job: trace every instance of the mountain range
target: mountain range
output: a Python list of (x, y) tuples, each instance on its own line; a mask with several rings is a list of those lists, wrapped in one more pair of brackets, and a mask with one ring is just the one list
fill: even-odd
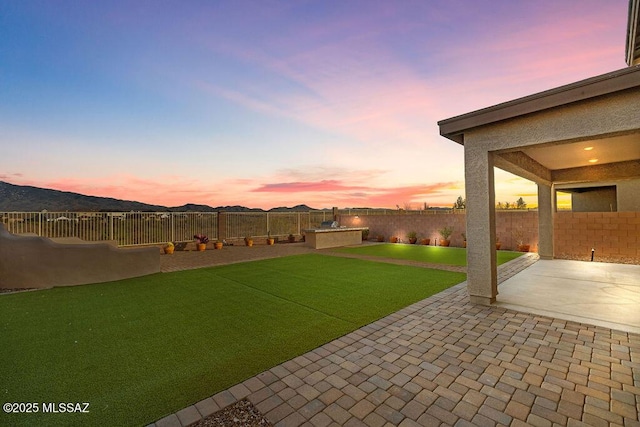
[[(175, 207), (169, 207), (105, 197), (90, 196), (76, 193), (36, 187), (15, 185), (0, 180), (0, 212), (39, 212), (45, 210), (55, 212), (97, 212), (101, 211), (110, 212), (148, 211), (155, 212), (159, 211), (176, 212), (215, 212), (219, 211), (234, 212), (263, 212), (266, 210), (255, 208), (250, 208), (242, 206), (224, 206), (212, 207), (207, 205), (191, 204)], [(299, 212), (314, 210), (306, 205), (298, 205), (293, 207), (279, 207), (268, 210), (270, 212), (290, 211)]]

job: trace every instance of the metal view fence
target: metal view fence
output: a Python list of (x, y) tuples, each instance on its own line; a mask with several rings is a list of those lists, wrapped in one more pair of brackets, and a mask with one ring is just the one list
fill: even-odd
[(205, 234), (211, 239), (240, 239), (246, 236), (260, 237), (270, 235), (275, 236), (300, 235), (303, 229), (315, 227), (332, 216), (332, 211), (310, 211), (306, 212), (202, 212), (177, 213), (163, 212), (8, 212), (0, 213), (0, 219), (9, 232), (16, 234), (29, 234), (52, 238), (65, 237), (77, 237), (87, 241), (114, 240), (121, 246), (158, 244), (170, 241), (176, 242), (193, 240), (194, 234)]
[(62, 237), (77, 237), (81, 239), (90, 241), (107, 240), (116, 240), (119, 246), (129, 246), (155, 244), (171, 241), (186, 241), (193, 240), (193, 234), (205, 234), (212, 238), (218, 238), (218, 213), (123, 212), (6, 212), (0, 214), (0, 218), (9, 232), (16, 234), (32, 234), (40, 236), (53, 238)]

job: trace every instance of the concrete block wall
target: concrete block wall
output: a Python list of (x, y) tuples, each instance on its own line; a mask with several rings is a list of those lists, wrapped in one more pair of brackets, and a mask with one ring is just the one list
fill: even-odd
[[(440, 214), (418, 215), (407, 214), (362, 216), (358, 217), (343, 215), (338, 219), (341, 226), (364, 226), (370, 228), (369, 240), (375, 240), (377, 235), (382, 235), (387, 242), (391, 236), (396, 236), (404, 242), (408, 242), (407, 233), (411, 231), (417, 231), (418, 239), (431, 238), (431, 245), (435, 245), (435, 238), (439, 242), (441, 237), (438, 231), (446, 226), (454, 227), (453, 233), (450, 239), (450, 246), (463, 247), (463, 239), (461, 235), (466, 229), (466, 216), (463, 212), (455, 214)], [(502, 243), (501, 249), (512, 249), (517, 250), (517, 244), (513, 236), (514, 230), (521, 228), (525, 237), (525, 243), (531, 246), (530, 251), (537, 251), (538, 239), (538, 212), (496, 212), (496, 233)]]
[[(640, 212), (556, 212), (554, 216), (554, 258), (590, 260), (591, 248), (595, 249), (595, 260), (607, 262), (625, 262), (640, 263)], [(388, 242), (391, 235), (397, 236), (404, 242), (408, 241), (406, 234), (410, 231), (416, 231), (419, 238), (427, 237), (431, 239), (431, 246), (435, 243), (434, 238), (440, 240), (439, 229), (445, 226), (454, 226), (454, 232), (451, 238), (451, 246), (462, 246), (461, 232), (465, 230), (466, 214), (447, 214), (425, 215), (397, 214), (391, 215), (351, 216), (343, 215), (339, 217), (339, 225), (370, 227), (370, 240), (374, 240), (377, 235), (383, 235)], [(515, 230), (522, 230), (524, 237), (524, 243), (529, 244), (531, 252), (538, 252), (538, 212), (510, 212), (498, 211), (496, 215), (496, 234), (502, 243), (502, 249), (517, 250), (517, 243), (514, 237)]]
[(521, 232), (523, 239), (523, 244), (529, 244), (531, 252), (538, 252), (538, 212), (532, 211), (514, 211), (510, 212), (506, 211), (498, 211), (496, 214), (496, 235), (500, 240), (502, 244), (501, 249), (517, 250), (518, 243), (516, 240), (516, 233)]
[(453, 233), (450, 238), (450, 245), (461, 247), (463, 241), (461, 233), (465, 232), (466, 226), (466, 214), (427, 214), (423, 215), (415, 214), (395, 214), (393, 215), (364, 215), (357, 218), (355, 216), (339, 215), (338, 222), (341, 226), (366, 227), (370, 229), (369, 240), (375, 240), (378, 235), (384, 236), (384, 240), (388, 242), (391, 236), (396, 236), (403, 242), (408, 242), (407, 234), (412, 231), (416, 231), (418, 239), (427, 238), (431, 239), (431, 245), (434, 245), (435, 239), (440, 241), (441, 237), (438, 231), (446, 226), (453, 227)]
[(556, 212), (554, 224), (555, 242), (555, 253), (557, 258), (590, 259), (591, 249), (595, 249), (595, 260), (609, 261), (640, 262), (640, 212)]

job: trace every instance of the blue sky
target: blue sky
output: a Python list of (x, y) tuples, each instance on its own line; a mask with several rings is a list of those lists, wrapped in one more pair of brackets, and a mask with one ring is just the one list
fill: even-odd
[[(623, 59), (628, 1), (312, 1), (125, 1), (89, 2), (0, 0), (0, 180), (21, 185), (30, 185), (172, 206), (190, 203), (259, 207), (290, 206), (304, 203), (314, 207), (377, 207), (449, 205), (464, 192), (463, 147), (439, 136), (436, 121), (625, 67)], [(535, 186), (521, 179), (497, 173), (497, 200), (513, 201), (520, 197), (535, 205)]]

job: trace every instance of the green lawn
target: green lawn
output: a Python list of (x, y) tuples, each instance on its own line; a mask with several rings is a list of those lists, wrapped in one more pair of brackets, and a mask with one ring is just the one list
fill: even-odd
[[(347, 253), (417, 261), (428, 263), (451, 265), (462, 266), (466, 266), (466, 249), (453, 247), (445, 247), (422, 245), (398, 244), (377, 244), (356, 247), (342, 248), (336, 249), (336, 251)], [(520, 252), (504, 251), (497, 251), (497, 261), (498, 265), (505, 263), (524, 254)]]
[(38, 402), (42, 411), (42, 402), (90, 402), (88, 414), (0, 414), (0, 425), (144, 425), (198, 401), (260, 372), (464, 280), (465, 274), (312, 254), (172, 273), (167, 273), (102, 284), (61, 288), (0, 296), (0, 390), (3, 402)]

